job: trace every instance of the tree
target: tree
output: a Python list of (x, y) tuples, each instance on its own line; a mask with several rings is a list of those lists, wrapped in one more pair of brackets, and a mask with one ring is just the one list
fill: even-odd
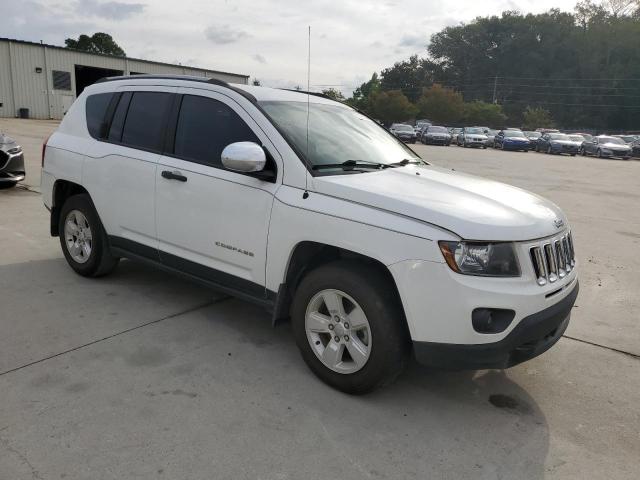
[(523, 128), (527, 130), (533, 130), (537, 128), (551, 128), (555, 126), (550, 111), (540, 107), (534, 108), (528, 106), (523, 113)]
[(65, 41), (66, 47), (72, 49), (95, 53), (112, 55), (125, 57), (126, 55), (124, 51), (113, 39), (109, 34), (98, 32), (90, 36), (83, 34), (79, 36), (77, 40), (68, 37)]
[(436, 123), (446, 125), (458, 122), (462, 117), (464, 113), (464, 104), (462, 95), (449, 88), (443, 87), (439, 84), (435, 84), (425, 91), (418, 101), (417, 106), (420, 118), (427, 118)]
[(371, 97), (371, 114), (376, 118), (380, 120), (387, 125), (394, 122), (407, 120), (415, 116), (417, 112), (417, 109), (400, 90), (393, 90), (385, 92), (383, 91), (374, 93)]
[(408, 97), (410, 101), (415, 102), (421, 95), (424, 86), (431, 83), (429, 74), (425, 67), (425, 60), (419, 59), (417, 55), (413, 55), (407, 61), (395, 63), (394, 66), (386, 69), (381, 72), (381, 86), (382, 90), (400, 90)]
[(328, 88), (330, 89), (326, 89), (322, 90), (322, 93), (331, 98), (337, 101), (344, 102), (345, 98), (343, 94), (338, 90), (334, 88)]
[(507, 118), (505, 114), (503, 113), (501, 105), (476, 100), (476, 101), (465, 103), (464, 108), (464, 120), (467, 125), (473, 125), (497, 127), (502, 127)]
[(377, 73), (373, 73), (371, 79), (361, 85), (353, 91), (352, 97), (347, 100), (347, 103), (357, 109), (370, 113), (371, 111), (370, 99), (372, 95), (380, 90), (380, 81)]

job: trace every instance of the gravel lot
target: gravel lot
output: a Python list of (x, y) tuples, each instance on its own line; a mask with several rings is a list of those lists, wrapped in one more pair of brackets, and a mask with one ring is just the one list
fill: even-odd
[(268, 315), (251, 305), (219, 294), (148, 267), (124, 260), (113, 276), (92, 281), (75, 275), (65, 263), (57, 239), (49, 238), (47, 213), (38, 194), (40, 145), (56, 123), (0, 119), (0, 128), (18, 139), (27, 152), (27, 185), (0, 193), (0, 479), (120, 479), (125, 478), (232, 479), (509, 478), (587, 478), (640, 479), (640, 288), (640, 162), (463, 149), (458, 147), (414, 147), (424, 158), (436, 164), (508, 182), (544, 195), (559, 204), (569, 216), (581, 265), (581, 290), (566, 337), (545, 355), (509, 370), (448, 373), (430, 371), (414, 364), (393, 386), (363, 397), (350, 397), (327, 388), (308, 371), (298, 354), (288, 325), (271, 328)]

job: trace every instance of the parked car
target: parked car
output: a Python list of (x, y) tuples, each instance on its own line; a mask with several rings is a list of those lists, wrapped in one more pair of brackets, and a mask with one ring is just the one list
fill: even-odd
[(405, 143), (415, 143), (417, 137), (414, 129), (412, 126), (405, 124), (400, 124), (396, 123), (391, 125), (390, 132)]
[(416, 126), (431, 126), (432, 124), (432, 122), (430, 120), (426, 119), (420, 119), (415, 121)]
[(14, 139), (0, 132), (0, 189), (14, 187), (20, 181), (24, 180), (25, 176), (25, 168), (23, 150)]
[(544, 133), (538, 140), (535, 148), (536, 152), (544, 152), (548, 154), (568, 154), (574, 157), (580, 150), (582, 142), (577, 140), (572, 140), (568, 135), (561, 133)]
[(594, 155), (600, 158), (620, 158), (626, 160), (630, 158), (632, 153), (632, 148), (621, 139), (616, 137), (602, 135), (591, 138), (591, 141), (586, 141), (582, 143), (581, 152), (583, 156)]
[(506, 368), (538, 356), (558, 341), (567, 328), (578, 291), (578, 271), (568, 219), (555, 204), (519, 188), (430, 165), (378, 125), (347, 105), (318, 96), (194, 77), (144, 76), (110, 78), (85, 88), (43, 147), (41, 192), (51, 218), (47, 227), (59, 239), (66, 261), (77, 274), (94, 278), (114, 271), (121, 257), (147, 262), (271, 310), (273, 322), (290, 319), (295, 340), (305, 362), (324, 382), (348, 393), (363, 393), (393, 380), (402, 371), (411, 352), (423, 364), (456, 369)]
[(508, 129), (499, 132), (494, 138), (494, 148), (499, 148), (503, 150), (511, 150), (528, 152), (530, 143), (529, 140), (522, 131), (513, 129)]
[(422, 143), (427, 144), (440, 145), (449, 146), (451, 142), (451, 136), (449, 133), (447, 128), (442, 126), (430, 126), (423, 130), (421, 138), (420, 138)]
[(488, 129), (485, 133), (486, 137), (487, 137), (484, 143), (486, 147), (493, 147), (494, 143), (495, 136), (499, 133), (499, 131), (494, 129)]
[(464, 127), (458, 134), (456, 141), (458, 146), (469, 147), (477, 147), (486, 148), (485, 144), (487, 137), (481, 127)]
[(638, 139), (634, 141), (631, 145), (632, 151), (632, 156), (636, 158), (640, 158), (640, 136)]
[(422, 141), (422, 136), (424, 133), (429, 127), (429, 125), (425, 124), (421, 124), (418, 131), (417, 132), (416, 136), (417, 136), (416, 140), (418, 141)]
[(585, 141), (591, 141), (591, 140), (593, 137), (594, 136), (588, 133), (577, 132), (572, 134), (573, 135), (579, 135), (583, 137)]
[(543, 135), (539, 132), (535, 131), (524, 131), (523, 133), (529, 140), (530, 146), (529, 144), (529, 149), (532, 150), (536, 149), (538, 139)]
[(458, 134), (462, 131), (462, 128), (454, 127), (453, 127), (449, 129), (449, 132), (452, 138), (452, 141), (456, 143), (457, 145), (457, 138)]
[(638, 137), (634, 135), (612, 135), (612, 137), (619, 138), (625, 142), (626, 144), (631, 145), (634, 141), (638, 139)]

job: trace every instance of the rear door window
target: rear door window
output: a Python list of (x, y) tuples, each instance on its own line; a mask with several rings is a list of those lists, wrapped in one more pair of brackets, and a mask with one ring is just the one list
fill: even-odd
[(219, 101), (205, 97), (189, 95), (184, 95), (182, 101), (175, 134), (174, 151), (175, 156), (198, 163), (222, 168), (221, 157), (222, 150), (229, 144), (242, 141), (249, 141), (261, 144), (259, 140), (250, 128), (230, 107)]
[(156, 152), (160, 152), (164, 141), (164, 132), (169, 112), (173, 99), (173, 94), (162, 92), (134, 92), (127, 111), (123, 129), (121, 142), (127, 146)]

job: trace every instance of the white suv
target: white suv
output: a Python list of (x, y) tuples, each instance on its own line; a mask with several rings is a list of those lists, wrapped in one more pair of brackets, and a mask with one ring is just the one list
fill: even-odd
[(111, 78), (84, 89), (43, 149), (42, 188), (44, 203), (51, 212), (51, 235), (58, 235), (69, 266), (83, 276), (99, 276), (112, 271), (121, 257), (149, 262), (260, 305), (273, 312), (273, 321), (290, 318), (298, 347), (311, 370), (330, 385), (350, 393), (363, 393), (392, 380), (400, 373), (411, 351), (422, 364), (453, 369), (505, 368), (537, 356), (553, 345), (565, 331), (578, 290), (576, 262), (568, 222), (558, 206), (518, 188), (432, 166), (376, 123), (351, 107), (317, 95), (188, 77), (138, 76)]

